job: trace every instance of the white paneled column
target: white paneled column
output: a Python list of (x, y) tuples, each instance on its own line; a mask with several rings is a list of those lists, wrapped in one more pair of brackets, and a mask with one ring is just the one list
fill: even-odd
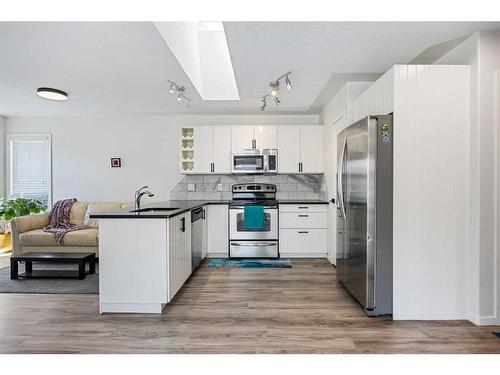
[(394, 266), (394, 319), (465, 319), (464, 299), (465, 295), (465, 260), (468, 240), (469, 210), (468, 192), (469, 170), (469, 66), (448, 66), (403, 65), (394, 67)]

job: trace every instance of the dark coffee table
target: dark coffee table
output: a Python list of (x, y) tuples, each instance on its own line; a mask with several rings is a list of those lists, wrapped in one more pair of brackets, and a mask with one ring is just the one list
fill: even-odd
[[(15, 256), (11, 256), (10, 260), (11, 264), (11, 279), (18, 279), (19, 277), (28, 278), (71, 278), (84, 279), (86, 274), (85, 269), (85, 263), (89, 262), (89, 274), (95, 274), (95, 253), (68, 253), (46, 252), (33, 252)], [(33, 261), (38, 262), (57, 263), (74, 264), (78, 264), (78, 271), (74, 270), (33, 270)], [(18, 274), (18, 261), (25, 261), (25, 273)]]

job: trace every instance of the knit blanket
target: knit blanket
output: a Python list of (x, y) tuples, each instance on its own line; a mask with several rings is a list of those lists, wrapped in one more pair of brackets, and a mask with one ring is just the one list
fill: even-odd
[(64, 237), (66, 233), (73, 231), (81, 230), (87, 227), (83, 225), (74, 224), (70, 222), (70, 213), (71, 207), (78, 200), (74, 198), (72, 199), (68, 199), (57, 201), (53, 206), (49, 214), (49, 225), (43, 228), (44, 232), (52, 233), (54, 235), (56, 242), (60, 245), (62, 245), (64, 241)]

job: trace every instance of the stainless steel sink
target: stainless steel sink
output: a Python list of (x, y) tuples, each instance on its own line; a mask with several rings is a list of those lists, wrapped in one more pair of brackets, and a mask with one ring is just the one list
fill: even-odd
[(173, 208), (155, 207), (146, 207), (148, 208), (144, 208), (136, 210), (131, 210), (130, 212), (140, 213), (145, 212), (153, 213), (154, 212), (164, 212), (176, 210), (180, 209), (178, 208)]

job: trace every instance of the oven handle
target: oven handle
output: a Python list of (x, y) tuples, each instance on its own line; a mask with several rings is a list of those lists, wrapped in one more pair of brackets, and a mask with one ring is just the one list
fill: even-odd
[(232, 241), (231, 246), (249, 246), (256, 247), (273, 246), (277, 246), (277, 243), (273, 242), (274, 243), (248, 243), (250, 244), (242, 243), (233, 243)]
[[(244, 209), (244, 206), (230, 206), (229, 209)], [(277, 209), (277, 206), (263, 206), (264, 209)]]

